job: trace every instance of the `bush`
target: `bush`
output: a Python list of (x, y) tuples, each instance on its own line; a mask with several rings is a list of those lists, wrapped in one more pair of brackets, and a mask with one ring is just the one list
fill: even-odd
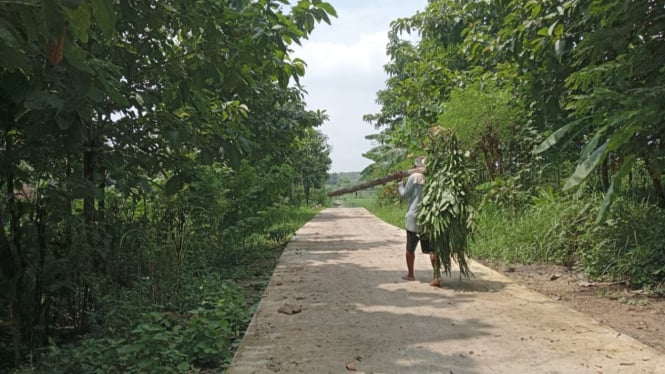
[(602, 225), (597, 227), (590, 235), (582, 257), (582, 264), (587, 273), (594, 277), (609, 280), (626, 280), (636, 287), (654, 288), (663, 292), (665, 280), (665, 233), (662, 229), (665, 225), (665, 210), (647, 202), (636, 202), (624, 198), (615, 202), (609, 219)]
[[(188, 372), (195, 368), (220, 367), (228, 363), (233, 353), (233, 341), (241, 335), (250, 317), (244, 306), (245, 301), (241, 289), (232, 283), (220, 280), (215, 286), (216, 292), (214, 296), (207, 291), (209, 287), (199, 283), (202, 291), (200, 305), (194, 309), (186, 312), (170, 311), (155, 311), (145, 312), (128, 321), (134, 322), (129, 329), (115, 330), (109, 326), (104, 336), (89, 336), (79, 344), (59, 347), (52, 343), (45, 355), (40, 361), (42, 365), (24, 372), (42, 373), (65, 372), (104, 373), (112, 372), (135, 373), (169, 373)], [(136, 310), (130, 309), (127, 314), (134, 315)], [(122, 315), (122, 309), (113, 311)]]
[(589, 208), (594, 203), (570, 196), (560, 197), (548, 190), (539, 190), (530, 205), (525, 206), (522, 210), (514, 212), (506, 207), (489, 204), (482, 209), (478, 221), (478, 233), (471, 246), (473, 255), (482, 258), (496, 259), (507, 262), (532, 263), (537, 262), (552, 263), (572, 267), (578, 260), (578, 251), (583, 236), (591, 227), (594, 216)]

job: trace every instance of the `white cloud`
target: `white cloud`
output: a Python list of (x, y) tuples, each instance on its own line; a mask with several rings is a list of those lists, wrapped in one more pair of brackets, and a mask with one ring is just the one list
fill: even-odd
[(386, 76), (383, 67), (389, 60), (385, 53), (390, 22), (399, 18), (409, 17), (426, 7), (428, 0), (328, 0), (337, 10), (338, 18), (333, 18), (331, 26), (324, 24), (318, 24), (309, 40), (303, 41), (302, 47), (295, 46), (292, 56), (301, 58), (307, 63), (306, 74), (301, 83), (308, 92), (306, 99), (309, 109), (325, 109), (331, 119), (322, 127), (322, 132), (327, 135), (332, 149), (332, 172), (351, 171), (360, 171), (372, 162), (361, 155), (374, 146), (365, 136), (377, 132), (371, 125), (362, 121), (362, 115), (375, 113), (380, 109), (375, 102), (377, 92), (385, 87)]
[(318, 42), (316, 41), (307, 42), (306, 47), (297, 54), (306, 62), (308, 66), (307, 72), (314, 75), (342, 74), (349, 71), (356, 72), (368, 72), (376, 69), (377, 66), (381, 66), (388, 61), (385, 51), (388, 39), (386, 32), (374, 32), (359, 35), (357, 40), (350, 44), (327, 41)]

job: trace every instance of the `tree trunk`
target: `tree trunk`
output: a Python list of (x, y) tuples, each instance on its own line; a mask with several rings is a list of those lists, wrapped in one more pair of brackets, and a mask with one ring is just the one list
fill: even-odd
[(609, 170), (609, 161), (610, 155), (608, 155), (601, 164), (600, 168), (601, 182), (603, 190), (606, 191), (608, 190), (610, 185)]
[(661, 207), (665, 207), (665, 191), (662, 184), (662, 171), (655, 168), (652, 163), (649, 157), (645, 157), (645, 161), (646, 165), (648, 171), (655, 191), (658, 202)]
[(304, 186), (303, 189), (304, 190), (305, 204), (306, 207), (309, 207), (310, 193), (310, 187), (308, 186)]
[[(89, 147), (90, 149), (84, 152), (83, 159), (83, 174), (84, 180), (90, 182), (94, 182), (95, 158), (94, 150), (92, 145), (90, 143)], [(94, 196), (91, 194), (84, 197), (84, 214), (85, 222), (89, 224), (95, 222), (95, 217)]]

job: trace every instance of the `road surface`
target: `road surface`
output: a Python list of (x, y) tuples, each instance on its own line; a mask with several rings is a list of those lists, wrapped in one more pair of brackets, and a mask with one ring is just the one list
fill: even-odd
[(459, 280), (459, 273), (443, 278), (442, 288), (430, 287), (431, 269), (427, 256), (418, 251), (416, 255), (416, 282), (406, 282), (400, 278), (407, 273), (404, 258), (405, 232), (376, 218), (361, 208), (330, 208), (323, 211), (299, 230), (284, 251), (264, 295), (227, 372), (231, 374), (260, 373), (456, 373), (665, 373), (665, 355), (545, 296), (520, 286), (498, 273), (475, 262), (470, 265), (475, 278)]

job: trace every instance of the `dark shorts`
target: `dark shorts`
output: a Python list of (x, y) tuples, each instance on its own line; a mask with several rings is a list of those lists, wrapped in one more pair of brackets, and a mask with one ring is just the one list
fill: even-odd
[(423, 236), (424, 237), (420, 237), (417, 233), (407, 230), (407, 240), (406, 251), (414, 253), (419, 241), (421, 246), (422, 253), (432, 253), (430, 246), (429, 240)]

